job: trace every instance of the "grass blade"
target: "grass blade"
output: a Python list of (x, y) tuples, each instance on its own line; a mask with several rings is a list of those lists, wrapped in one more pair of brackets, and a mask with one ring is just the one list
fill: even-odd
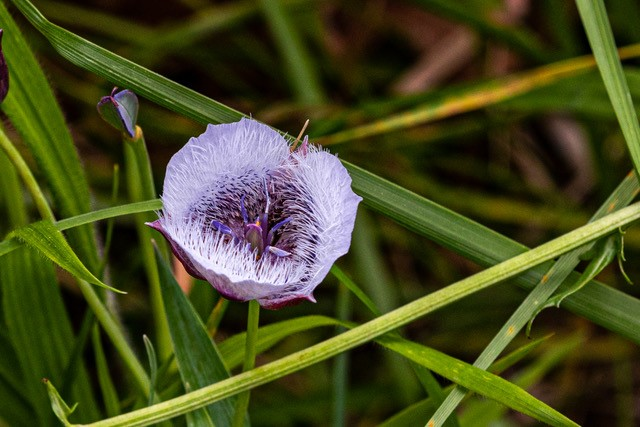
[(577, 0), (576, 4), (582, 20), (598, 66), (615, 112), (618, 118), (628, 148), (637, 173), (640, 173), (640, 128), (628, 87), (617, 52), (613, 35), (604, 4), (603, 0)]
[[(199, 389), (229, 377), (229, 373), (226, 368), (220, 354), (208, 335), (205, 327), (179, 286), (163, 259), (156, 251), (156, 260), (160, 269), (160, 281), (163, 299), (176, 358), (183, 382), (187, 391)], [(227, 399), (207, 406), (206, 414), (200, 413), (192, 416), (205, 421), (207, 415), (214, 424), (221, 426), (230, 425), (234, 414), (234, 399)]]
[(402, 339), (385, 336), (375, 340), (385, 347), (406, 357), (413, 361), (422, 365), (468, 389), (490, 398), (522, 413), (530, 416), (550, 425), (567, 426), (575, 426), (579, 425), (532, 396), (519, 387), (499, 377), (460, 361), (452, 357), (416, 343)]
[(105, 284), (91, 273), (84, 265), (69, 246), (61, 232), (49, 221), (41, 221), (16, 229), (9, 235), (24, 242), (29, 246), (37, 250), (52, 261), (78, 278), (93, 284), (118, 293), (125, 293), (109, 286)]

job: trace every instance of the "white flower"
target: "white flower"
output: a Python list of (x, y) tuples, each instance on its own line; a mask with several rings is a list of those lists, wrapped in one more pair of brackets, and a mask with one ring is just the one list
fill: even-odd
[(313, 291), (324, 278), (337, 258), (345, 254), (349, 248), (358, 204), (362, 199), (351, 191), (351, 177), (336, 157), (305, 142), (298, 150), (291, 152), (286, 140), (270, 127), (250, 119), (243, 119), (237, 123), (208, 126), (205, 132), (197, 138), (192, 138), (170, 161), (167, 168), (162, 198), (164, 207), (159, 219), (149, 225), (162, 233), (190, 274), (208, 281), (216, 290), (229, 299), (243, 301), (256, 299), (263, 307), (273, 309), (304, 299), (314, 301)]

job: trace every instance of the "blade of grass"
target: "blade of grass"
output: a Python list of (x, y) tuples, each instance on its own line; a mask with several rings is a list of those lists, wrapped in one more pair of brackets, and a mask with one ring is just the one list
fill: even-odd
[(298, 32), (289, 17), (280, 0), (260, 0), (260, 4), (275, 42), (285, 64), (285, 69), (290, 83), (293, 87), (297, 100), (304, 104), (311, 105), (316, 105), (324, 102), (324, 95), (321, 89), (320, 79), (315, 71), (317, 67), (312, 66), (311, 58), (304, 46)]
[(19, 239), (38, 251), (43, 255), (78, 278), (93, 284), (118, 293), (125, 293), (105, 284), (91, 273), (82, 263), (65, 240), (61, 232), (49, 221), (40, 221), (17, 229), (10, 233), (10, 237)]
[[(516, 385), (495, 375), (487, 373), (472, 366), (437, 351), (413, 342), (387, 336), (377, 338), (377, 342), (391, 350), (408, 358), (413, 361), (422, 365), (466, 388), (490, 398), (520, 412), (550, 425), (567, 426), (577, 426), (579, 425), (532, 396)], [(443, 425), (429, 422), (427, 426)]]
[(577, 0), (576, 3), (599, 69), (606, 88), (617, 116), (637, 174), (640, 173), (640, 127), (630, 93), (617, 52), (613, 35), (604, 4), (603, 0)]
[[(156, 259), (159, 268), (161, 288), (172, 342), (180, 373), (186, 390), (196, 390), (230, 377), (229, 374), (215, 345), (209, 337), (205, 327), (179, 286), (163, 259), (156, 251)], [(223, 426), (231, 425), (234, 413), (234, 403), (236, 399), (227, 399), (207, 406), (206, 413), (214, 425)]]
[[(429, 397), (413, 404), (392, 416), (380, 424), (380, 427), (424, 427), (424, 420), (429, 418), (435, 411), (440, 402), (436, 399)], [(547, 336), (530, 342), (508, 354), (493, 364), (488, 370), (497, 375), (514, 365), (537, 348), (544, 342), (550, 338)], [(445, 388), (444, 392), (448, 394), (453, 388), (454, 384)]]
[[(107, 208), (58, 221), (54, 224), (57, 230), (61, 231), (102, 220), (122, 216), (128, 215), (140, 212), (145, 212), (154, 210), (158, 210), (162, 208), (162, 202), (158, 199), (134, 203)], [(0, 242), (0, 257), (20, 247), (22, 244), (21, 242), (13, 239), (8, 239)]]
[[(571, 355), (570, 354), (578, 349), (580, 345), (585, 344), (585, 338), (583, 334), (578, 333), (565, 338), (555, 346), (546, 351), (533, 361), (530, 365), (525, 367), (518, 372), (511, 381), (515, 384), (525, 389), (530, 388), (539, 382), (552, 369)], [(466, 409), (459, 417), (462, 425), (489, 426), (495, 423), (499, 423), (508, 408), (495, 402), (486, 400), (476, 400), (464, 408)]]

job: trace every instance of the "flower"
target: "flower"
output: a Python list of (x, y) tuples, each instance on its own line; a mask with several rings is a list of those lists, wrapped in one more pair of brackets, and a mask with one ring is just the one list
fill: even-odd
[(114, 87), (110, 95), (102, 97), (97, 105), (97, 109), (100, 115), (105, 121), (131, 138), (134, 138), (136, 134), (136, 124), (139, 105), (137, 97), (134, 93), (129, 90), (124, 90), (117, 92), (118, 88)]
[(161, 232), (170, 243), (174, 253), (191, 275), (206, 280), (225, 298), (238, 301), (257, 300), (263, 308), (275, 309), (305, 299), (314, 302), (313, 291), (324, 278), (337, 258), (345, 254), (349, 248), (358, 204), (362, 199), (351, 191), (351, 178), (336, 156), (304, 142), (297, 150), (292, 152), (285, 139), (273, 129), (252, 119), (243, 119), (236, 123), (208, 126), (205, 132), (197, 138), (193, 138), (171, 158), (167, 168), (162, 198), (164, 207), (157, 220), (148, 225)]

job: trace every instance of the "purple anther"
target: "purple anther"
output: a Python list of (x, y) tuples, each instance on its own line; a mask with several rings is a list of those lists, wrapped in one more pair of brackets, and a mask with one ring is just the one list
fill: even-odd
[(234, 236), (233, 230), (229, 227), (225, 225), (220, 222), (213, 220), (212, 219), (211, 224), (215, 229), (221, 233), (226, 234), (233, 236)]
[(290, 217), (289, 217), (275, 224), (269, 231), (266, 237), (266, 242), (269, 246), (273, 243), (274, 233), (277, 229), (286, 224), (290, 222), (292, 218)]
[(240, 202), (241, 211), (242, 219), (243, 217), (243, 222), (245, 225), (249, 223), (247, 212), (245, 207), (244, 202), (246, 195), (242, 195)]

